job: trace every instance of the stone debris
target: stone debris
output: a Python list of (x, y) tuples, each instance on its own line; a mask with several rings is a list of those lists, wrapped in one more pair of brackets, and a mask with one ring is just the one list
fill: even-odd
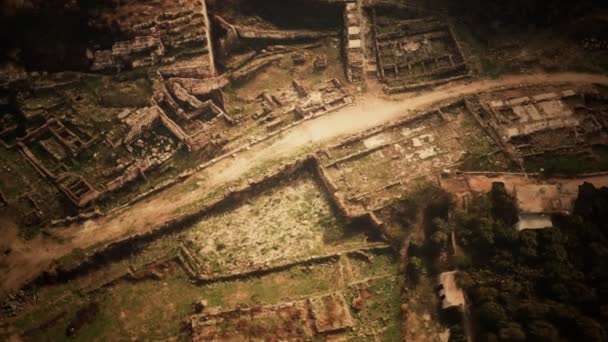
[(110, 50), (101, 50), (95, 51), (93, 61), (91, 68), (92, 71), (99, 71), (111, 69), (120, 70), (126, 68), (134, 68), (158, 64), (162, 59), (165, 53), (165, 48), (161, 40), (152, 36), (140, 36), (128, 41), (115, 42)]
[(461, 99), (436, 109), (414, 115), (397, 121), (353, 136), (330, 148), (328, 153), (320, 156), (328, 180), (340, 195), (347, 208), (360, 212), (374, 211), (383, 208), (414, 186), (418, 182), (422, 182), (438, 174), (443, 170), (460, 162), (466, 147), (459, 136), (471, 133), (483, 140), (485, 135), (479, 127), (470, 127), (463, 131), (462, 126), (454, 121), (461, 115), (472, 115)]
[(266, 125), (267, 130), (271, 131), (279, 129), (287, 124), (285, 116), (292, 113), (296, 115), (297, 118), (301, 119), (317, 115), (321, 115), (345, 106), (352, 103), (352, 98), (337, 79), (331, 79), (320, 83), (315, 89), (306, 89), (298, 80), (292, 80), (292, 87), (288, 89), (283, 89), (275, 93), (264, 92), (257, 96), (256, 100), (260, 105), (260, 109), (253, 114), (252, 118), (258, 121), (259, 124)]
[(590, 108), (587, 102), (596, 99), (603, 101), (594, 94), (578, 94), (570, 88), (564, 90), (503, 99), (488, 99), (480, 109), (487, 118), (484, 122), (499, 139), (513, 148), (514, 153), (522, 157), (526, 157), (560, 149), (578, 150), (591, 142), (600, 143), (605, 139), (599, 132), (603, 131), (608, 123), (604, 120), (603, 116), (597, 116), (598, 108)]
[(20, 290), (15, 293), (9, 294), (0, 305), (0, 312), (2, 316), (9, 317), (13, 317), (15, 316), (24, 309), (25, 309), (28, 304), (28, 302), (32, 300), (37, 301), (38, 299), (36, 294), (33, 298), (28, 298), (24, 290)]
[(584, 49), (591, 51), (596, 51), (607, 50), (608, 48), (608, 40), (604, 40), (593, 37), (588, 37), (590, 38), (586, 38), (582, 41), (582, 45)]
[(361, 27), (363, 24), (363, 20), (361, 16), (362, 10), (359, 5), (359, 1), (350, 1), (346, 3), (343, 15), (344, 25), (346, 28), (344, 35), (346, 72), (348, 80), (351, 82), (358, 82), (363, 79), (365, 62), (361, 36), (363, 31)]
[(314, 67), (316, 71), (324, 70), (326, 69), (328, 65), (328, 61), (327, 56), (326, 54), (322, 54), (317, 56), (316, 57), (314, 63)]
[[(255, 331), (250, 328), (263, 324), (273, 329), (273, 336), (279, 336), (283, 339), (310, 339), (328, 333), (351, 328), (354, 324), (349, 307), (341, 293), (333, 293), (325, 295), (292, 302), (288, 302), (272, 305), (253, 307), (247, 307), (224, 311), (216, 310), (211, 310), (191, 316), (188, 321), (192, 334), (192, 341), (206, 341), (220, 339), (239, 340), (248, 340), (252, 338), (250, 332)], [(298, 325), (290, 324), (290, 319), (297, 319)]]
[(154, 18), (134, 25), (130, 29), (135, 38), (127, 41), (115, 42), (109, 50), (97, 50), (92, 53), (92, 71), (107, 71), (156, 65), (162, 62), (174, 62), (176, 57), (166, 57), (167, 52), (180, 49), (197, 47), (202, 54), (207, 56), (205, 64), (174, 68), (168, 68), (165, 72), (175, 75), (198, 74), (198, 69), (205, 65), (208, 69), (207, 75), (211, 77), (215, 75), (215, 68), (210, 41), (209, 24), (205, 1), (192, 2), (191, 8), (175, 11), (161, 13)]
[(294, 65), (302, 65), (306, 63), (307, 59), (307, 57), (305, 53), (300, 51), (298, 51), (292, 54), (292, 60)]
[(282, 41), (286, 40), (297, 41), (319, 39), (334, 35), (333, 32), (303, 30), (275, 30), (261, 29), (252, 27), (233, 25), (238, 34), (239, 38), (245, 39), (274, 40)]

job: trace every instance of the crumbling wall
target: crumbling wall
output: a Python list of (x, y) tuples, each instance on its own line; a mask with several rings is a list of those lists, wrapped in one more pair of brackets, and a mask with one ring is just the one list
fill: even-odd
[(374, 35), (378, 67), (378, 74), (380, 78), (386, 85), (384, 91), (389, 94), (432, 86), (464, 78), (469, 76), (469, 69), (457, 38), (451, 26), (446, 22), (435, 17), (425, 17), (401, 20), (394, 18), (381, 20), (376, 18), (376, 10), (372, 8), (374, 15)]
[(161, 40), (152, 36), (141, 36), (128, 41), (115, 42), (110, 50), (103, 50), (95, 51), (91, 68), (92, 71), (101, 71), (111, 69), (120, 70), (124, 68), (135, 68), (145, 66), (149, 66), (157, 64), (162, 61), (165, 52), (165, 48)]
[(120, 70), (124, 68), (135, 68), (154, 65), (164, 62), (175, 62), (176, 56), (169, 57), (165, 56), (167, 51), (195, 47), (199, 47), (199, 53), (204, 55), (207, 60), (203, 63), (195, 67), (169, 68), (166, 73), (176, 75), (195, 74), (207, 77), (212, 77), (216, 75), (215, 63), (213, 55), (213, 44), (211, 44), (211, 27), (208, 16), (205, 0), (192, 1), (191, 6), (175, 11), (161, 13), (152, 19), (136, 24), (126, 30), (136, 37), (131, 40), (113, 43), (111, 50), (93, 51), (91, 71)]
[[(311, 155), (303, 159), (298, 159), (290, 163), (286, 163), (277, 172), (269, 172), (255, 179), (251, 179), (237, 188), (230, 188), (227, 192), (212, 199), (194, 213), (180, 215), (145, 233), (136, 233), (105, 244), (83, 255), (79, 255), (78, 259), (68, 265), (57, 264), (53, 266), (53, 272), (40, 275), (33, 282), (52, 283), (72, 279), (82, 273), (88, 272), (116, 259), (128, 251), (170, 233), (179, 231), (194, 224), (207, 215), (223, 211), (229, 208), (264, 189), (275, 186), (283, 180), (301, 172), (313, 172), (313, 176), (331, 189), (331, 181), (324, 181), (318, 177), (324, 172), (320, 168), (320, 163), (315, 156)], [(346, 213), (345, 217), (348, 221), (365, 219), (372, 223), (382, 224), (378, 219), (374, 220), (372, 213), (360, 213), (347, 209), (340, 203), (340, 199), (336, 197), (333, 191), (327, 191), (331, 203), (338, 208), (343, 207), (339, 214)], [(321, 261), (336, 257), (335, 253), (295, 261), (281, 267), (289, 267), (298, 264)], [(379, 243), (368, 246), (370, 250), (389, 248), (385, 243)], [(246, 274), (256, 274), (264, 270), (252, 270)], [(244, 276), (240, 274), (236, 277)]]
[(346, 74), (347, 78), (350, 82), (357, 82), (363, 80), (364, 68), (364, 56), (361, 35), (362, 29), (361, 31), (362, 19), (358, 1), (349, 1), (345, 3), (344, 15), (344, 49)]
[(319, 39), (335, 35), (333, 32), (324, 32), (300, 30), (301, 31), (293, 30), (268, 30), (242, 26), (234, 26), (239, 37), (243, 39), (275, 40), (281, 41), (286, 40), (293, 40), (297, 41), (306, 40)]

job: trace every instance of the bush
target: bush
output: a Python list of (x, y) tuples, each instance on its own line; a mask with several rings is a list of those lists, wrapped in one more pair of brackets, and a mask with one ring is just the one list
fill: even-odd
[(477, 288), (473, 291), (472, 296), (474, 303), (479, 305), (488, 302), (494, 302), (498, 296), (498, 292), (496, 288), (482, 286)]
[(465, 270), (471, 267), (471, 261), (469, 257), (467, 255), (463, 254), (458, 254), (454, 256), (454, 263), (457, 268), (458, 269)]
[(605, 330), (594, 320), (587, 317), (579, 317), (576, 322), (578, 327), (578, 335), (582, 341), (591, 342), (599, 342), (607, 340), (607, 335)]
[(458, 213), (456, 217), (458, 237), (467, 252), (472, 256), (465, 283), (472, 282), (464, 286), (471, 299), (476, 320), (476, 336), (480, 340), (513, 340), (548, 341), (563, 340), (606, 341), (608, 336), (604, 327), (608, 321), (608, 280), (608, 270), (605, 266), (608, 250), (608, 188), (598, 190), (589, 185), (582, 185), (573, 215), (554, 216), (555, 228), (517, 234), (507, 224), (514, 212), (511, 201), (501, 184), (495, 183), (490, 194), (473, 197), (466, 213)]
[(434, 254), (432, 255), (437, 255), (441, 253), (445, 248), (447, 244), (448, 240), (448, 238), (447, 234), (441, 231), (437, 231), (431, 235), (429, 242), (429, 247), (430, 253)]
[(467, 342), (467, 338), (466, 337), (463, 329), (461, 325), (454, 325), (450, 327), (450, 334), (448, 342)]
[(534, 301), (527, 301), (522, 303), (521, 303), (517, 309), (517, 315), (522, 321), (527, 322), (541, 319), (546, 316), (549, 308), (542, 303)]
[(465, 290), (469, 289), (474, 285), (474, 281), (471, 277), (471, 276), (466, 272), (461, 271), (456, 274), (456, 281), (458, 286)]
[(397, 220), (404, 228), (409, 226), (415, 223), (417, 212), (418, 214), (419, 205), (414, 201), (410, 199), (405, 200), (396, 204), (395, 209), (394, 209)]
[(480, 339), (478, 339), (482, 342), (496, 342), (498, 341), (498, 337), (493, 333), (484, 333), (480, 335)]
[[(444, 219), (444, 220), (448, 218), (449, 210), (453, 206), (452, 197), (447, 193), (441, 193), (438, 197), (433, 200), (425, 209), (425, 216), (427, 228), (429, 224), (432, 226), (437, 218)], [(435, 227), (431, 227), (431, 229), (435, 229)]]
[(499, 332), (499, 336), (500, 340), (507, 341), (522, 341), (526, 340), (526, 336), (520, 325), (514, 322), (511, 322), (502, 327)]
[(408, 248), (408, 256), (421, 256), (423, 253), (423, 245), (418, 241), (410, 241)]
[(432, 223), (434, 228), (434, 231), (439, 231), (449, 234), (451, 231), (449, 223), (445, 220), (441, 218), (435, 218)]
[(545, 321), (534, 321), (529, 325), (528, 332), (528, 338), (534, 341), (550, 342), (559, 340), (559, 333), (557, 329), (551, 324)]
[(411, 283), (417, 283), (419, 280), (423, 270), (423, 264), (421, 259), (417, 257), (410, 257), (408, 263), (406, 267), (406, 270), (408, 278), (413, 282)]
[(497, 331), (499, 327), (503, 326), (505, 321), (507, 320), (507, 315), (503, 307), (495, 302), (487, 302), (482, 304), (477, 311), (477, 315), (480, 322), (484, 327), (486, 331)]
[(507, 193), (505, 187), (504, 183), (498, 182), (493, 182), (491, 191), (490, 195), (492, 210), (492, 216), (510, 226), (514, 225), (518, 220), (518, 210), (513, 198)]

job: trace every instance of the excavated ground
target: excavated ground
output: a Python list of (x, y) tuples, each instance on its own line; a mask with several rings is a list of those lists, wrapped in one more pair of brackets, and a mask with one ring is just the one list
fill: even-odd
[[(248, 199), (241, 206), (203, 219), (182, 233), (162, 237), (129, 256), (63, 282), (40, 288), (36, 295), (36, 304), (15, 325), (20, 333), (35, 339), (42, 336), (65, 336), (65, 326), (77, 330), (78, 338), (86, 339), (93, 336), (113, 339), (125, 336), (163, 338), (184, 334), (177, 323), (192, 311), (191, 304), (201, 300), (216, 310), (232, 310), (236, 304), (255, 308), (261, 306), (274, 313), (273, 305), (338, 293), (358, 310), (346, 336), (390, 339), (400, 332), (399, 282), (394, 279), (398, 272), (398, 261), (393, 253), (373, 250), (353, 254), (352, 249), (365, 248), (368, 239), (345, 228), (310, 180), (298, 178)], [(512, 76), (443, 86), (432, 91), (388, 98), (370, 92), (358, 97), (354, 105), (304, 123), (194, 174), (187, 180), (109, 216), (53, 231), (28, 242), (13, 240), (10, 253), (2, 258), (4, 272), (3, 289), (16, 289), (44, 270), (54, 259), (69, 263), (69, 253), (75, 249), (94, 251), (106, 241), (114, 241), (153, 230), (167, 222), (192, 213), (238, 184), (278, 168), (284, 162), (331, 144), (338, 139), (460, 97), (512, 86), (558, 84), (572, 86), (591, 83), (608, 84), (608, 77), (584, 74), (540, 74)], [(414, 303), (414, 308), (421, 304), (418, 315), (407, 316), (426, 332), (444, 336), (443, 329), (425, 324), (431, 303)], [(270, 332), (274, 321), (254, 320), (236, 333), (263, 338)], [(238, 322), (225, 320), (214, 328), (199, 331), (202, 336), (228, 336), (224, 330)], [(187, 266), (174, 257), (183, 246), (195, 260)], [(335, 255), (312, 263), (294, 264), (289, 262), (323, 255)], [(226, 281), (197, 285), (191, 281), (229, 276)], [(251, 268), (269, 271), (253, 277), (239, 277)], [(8, 224), (2, 227), (10, 235), (15, 226)], [(409, 335), (422, 333), (408, 329)]]
[[(456, 309), (457, 318), (441, 308), (465, 297), (454, 274), (462, 269), (456, 229), (449, 221), (452, 212), (501, 181), (519, 208), (518, 229), (542, 229), (531, 224), (546, 222), (548, 215), (572, 211), (580, 184), (608, 185), (608, 75), (595, 72), (604, 66), (575, 42), (560, 41), (559, 32), (535, 47), (542, 34), (512, 45), (495, 36), (497, 49), (482, 45), (462, 23), (415, 2), (334, 0), (242, 0), (64, 1), (32, 1), (8, 5), (23, 9), (1, 21), (0, 41), (13, 47), (0, 57), (0, 340), (173, 341), (313, 340), (318, 341), (448, 341), (462, 332), (472, 338), (471, 302)], [(589, 70), (567, 73), (556, 70)]]
[(302, 124), (266, 142), (256, 145), (232, 158), (226, 159), (195, 174), (186, 181), (112, 215), (61, 229), (56, 229), (51, 237), (42, 235), (31, 241), (15, 243), (12, 253), (2, 259), (6, 271), (2, 283), (3, 289), (16, 289), (48, 267), (51, 261), (66, 255), (75, 249), (84, 249), (133, 234), (149, 231), (172, 219), (193, 211), (202, 203), (223, 192), (231, 185), (241, 179), (246, 179), (259, 172), (270, 170), (283, 162), (312, 151), (340, 137), (373, 127), (427, 108), (435, 103), (504, 87), (525, 85), (560, 84), (608, 84), (608, 77), (601, 75), (562, 73), (506, 76), (493, 80), (484, 80), (448, 85), (418, 94), (387, 98), (369, 93), (359, 98), (354, 105)]

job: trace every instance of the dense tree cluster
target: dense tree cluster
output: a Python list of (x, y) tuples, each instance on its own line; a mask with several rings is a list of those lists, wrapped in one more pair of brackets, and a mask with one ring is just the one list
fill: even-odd
[[(444, 192), (431, 191), (427, 191), (425, 195), (429, 197), (424, 200), (425, 206), (423, 211), (424, 217), (424, 232), (426, 237), (424, 242), (414, 240), (410, 241), (408, 249), (408, 262), (406, 266), (406, 275), (411, 285), (415, 285), (418, 281), (423, 272), (425, 264), (430, 262), (429, 268), (430, 272), (435, 270), (432, 260), (436, 260), (446, 249), (448, 245), (451, 229), (448, 222), (449, 211), (453, 204), (450, 195)], [(406, 227), (414, 223), (416, 217), (416, 213), (420, 208), (420, 198), (414, 199), (410, 198), (396, 207), (395, 214), (398, 222), (402, 227)]]
[(506, 1), (488, 0), (462, 0), (460, 1), (449, 1), (448, 3), (451, 10), (454, 14), (466, 16), (481, 25), (486, 24), (490, 25), (499, 23), (504, 26), (517, 27), (532, 25), (538, 27), (542, 27), (548, 25), (558, 25), (575, 18), (586, 15), (595, 14), (598, 9), (604, 9), (608, 7), (608, 3), (604, 0), (583, 0), (579, 1), (565, 0), (512, 0)]
[[(59, 71), (88, 69), (90, 61), (86, 59), (85, 49), (97, 45), (107, 47), (111, 46), (112, 42), (126, 38), (118, 29), (115, 22), (108, 23), (96, 17), (96, 10), (105, 6), (111, 9), (114, 4), (113, 0), (78, 0), (74, 1), (58, 0), (44, 0), (16, 1), (10, 0), (4, 6), (0, 5), (0, 64), (6, 60), (11, 60), (23, 65), (29, 70)], [(7, 56), (6, 52), (16, 49), (20, 53), (16, 56)]]
[(554, 217), (555, 228), (517, 233), (513, 226), (514, 219), (513, 204), (501, 185), (495, 185), (490, 195), (475, 197), (467, 211), (457, 215), (456, 220), (458, 240), (468, 255), (460, 262), (463, 269), (458, 280), (465, 289), (472, 306), (478, 336), (480, 341), (549, 341), (566, 340), (607, 341), (608, 337), (606, 329), (608, 325), (608, 214), (608, 188), (596, 189), (589, 183), (581, 187), (573, 215)]

